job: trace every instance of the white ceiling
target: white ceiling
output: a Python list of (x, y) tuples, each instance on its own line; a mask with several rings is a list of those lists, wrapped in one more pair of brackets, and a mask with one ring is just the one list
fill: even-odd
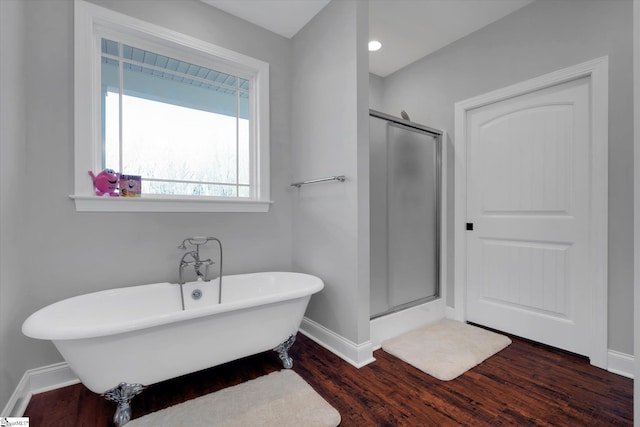
[[(369, 29), (370, 39), (378, 39), (383, 45), (381, 50), (369, 54), (370, 61), (369, 68), (372, 73), (384, 77), (429, 54), (501, 18), (530, 3), (535, 0), (369, 0)], [(200, 0), (208, 4), (288, 38), (292, 37), (318, 13), (331, 0)]]
[(303, 27), (321, 10), (328, 4), (331, 0), (200, 0), (203, 2), (285, 37), (291, 38)]

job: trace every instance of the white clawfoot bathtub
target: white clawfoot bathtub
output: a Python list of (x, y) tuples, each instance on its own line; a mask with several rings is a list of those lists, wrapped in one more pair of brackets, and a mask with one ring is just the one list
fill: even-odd
[[(185, 283), (184, 288), (185, 311), (181, 307), (180, 284), (161, 283), (100, 291), (71, 298), (52, 304), (31, 315), (23, 324), (22, 333), (33, 338), (51, 340), (74, 372), (86, 387), (117, 402), (120, 410), (128, 411), (130, 417), (129, 400), (145, 386), (272, 349), (278, 350), (286, 368), (292, 365), (287, 352), (297, 332), (311, 296), (324, 287), (322, 280), (314, 276), (299, 273), (279, 272), (259, 273), (223, 276), (222, 302), (218, 305), (218, 281)], [(108, 394), (115, 389), (134, 385), (138, 388), (118, 391), (115, 397)], [(192, 299), (192, 290), (201, 290), (201, 298)], [(118, 412), (115, 421), (120, 425), (127, 422), (129, 418), (117, 420)]]

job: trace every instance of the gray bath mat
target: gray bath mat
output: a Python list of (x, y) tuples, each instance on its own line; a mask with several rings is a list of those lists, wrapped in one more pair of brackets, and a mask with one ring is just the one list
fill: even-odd
[(282, 370), (256, 379), (155, 412), (133, 420), (126, 424), (126, 427), (159, 427), (168, 426), (210, 427), (214, 426), (225, 427), (269, 426), (312, 427), (335, 427), (340, 423), (341, 415), (293, 370)]
[(511, 340), (507, 337), (487, 330), (463, 323), (447, 319), (443, 320), (406, 333), (400, 336), (384, 341), (381, 346), (385, 351), (408, 363), (434, 377), (445, 381), (452, 380), (511, 344)]

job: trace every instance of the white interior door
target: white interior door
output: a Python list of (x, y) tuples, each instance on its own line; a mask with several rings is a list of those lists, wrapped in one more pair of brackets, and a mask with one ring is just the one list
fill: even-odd
[(590, 77), (584, 77), (492, 103), (467, 111), (467, 190), (466, 195), (467, 221), (473, 224), (473, 230), (467, 230), (467, 273), (466, 318), (470, 321), (584, 355), (591, 354), (591, 327), (592, 297), (589, 274), (590, 252), (590, 142), (592, 138), (590, 112)]

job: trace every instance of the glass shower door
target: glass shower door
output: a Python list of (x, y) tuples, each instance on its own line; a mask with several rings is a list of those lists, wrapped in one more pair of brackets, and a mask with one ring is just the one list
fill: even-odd
[(378, 117), (370, 116), (371, 156), (371, 317), (376, 317), (427, 301), (439, 296), (439, 170), (439, 135), (417, 128)]

